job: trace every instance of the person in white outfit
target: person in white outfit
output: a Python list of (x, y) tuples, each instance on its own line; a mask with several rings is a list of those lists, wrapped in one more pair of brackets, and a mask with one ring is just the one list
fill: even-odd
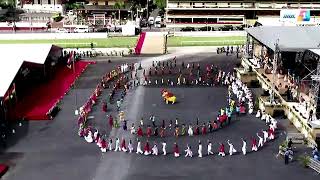
[(245, 141), (242, 137), (243, 146), (242, 144), (242, 151), (243, 155), (246, 155), (247, 150), (245, 149), (247, 149), (247, 145), (246, 140)]
[(143, 152), (141, 148), (141, 143), (139, 139), (137, 143), (137, 148), (136, 153), (139, 154), (143, 154)]
[(189, 125), (188, 131), (188, 135), (191, 136), (193, 136), (193, 130), (191, 125)]
[(200, 140), (199, 139), (198, 150), (198, 157), (200, 157), (201, 159), (202, 155), (202, 145)]
[(92, 143), (94, 139), (93, 140), (93, 135), (91, 131), (92, 130), (89, 130), (87, 136), (84, 137), (85, 139), (88, 143)]
[(267, 114), (266, 117), (266, 124), (269, 124), (270, 122), (271, 116)]
[(259, 140), (258, 141), (258, 147), (262, 147), (263, 145), (263, 139), (259, 134), (258, 132), (257, 135)]
[(251, 114), (253, 113), (253, 106), (250, 106), (249, 109), (248, 113)]
[(208, 140), (207, 153), (208, 155), (212, 155), (213, 154), (212, 149), (212, 143), (209, 141)]
[(229, 155), (232, 156), (234, 152), (235, 154), (237, 152), (234, 147), (232, 143), (231, 143), (229, 139), (227, 142), (229, 146)]
[(133, 147), (132, 142), (133, 141), (129, 140), (128, 147), (129, 153), (132, 153), (133, 151)]
[(261, 118), (262, 121), (265, 121), (266, 119), (266, 114), (264, 113), (262, 113)]
[(156, 155), (157, 156), (158, 155), (158, 151), (157, 144), (154, 144), (153, 148), (152, 149), (152, 155)]
[(166, 144), (167, 146), (166, 141), (165, 141), (163, 142), (162, 143), (162, 147), (163, 155), (166, 155)]
[(265, 130), (261, 131), (263, 132), (263, 143), (266, 143), (268, 138), (268, 132)]
[(108, 144), (108, 150), (111, 151), (112, 151), (112, 139), (110, 137)]
[(187, 149), (185, 150), (186, 154), (185, 157), (193, 157), (193, 154), (190, 146), (188, 145), (187, 144)]
[(96, 140), (98, 135), (99, 135), (99, 131), (97, 130), (96, 130), (93, 135), (94, 140)]
[(271, 118), (271, 123), (273, 127), (274, 130), (277, 129), (277, 121), (273, 118)]
[(137, 133), (136, 132), (134, 125), (134, 123), (132, 123), (132, 125), (130, 129), (130, 133), (133, 134)]
[(120, 146), (120, 142), (119, 138), (116, 138), (115, 146), (115, 150), (113, 151), (121, 151)]

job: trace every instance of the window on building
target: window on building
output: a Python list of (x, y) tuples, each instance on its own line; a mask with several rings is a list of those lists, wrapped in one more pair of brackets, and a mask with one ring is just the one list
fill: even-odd
[(51, 4), (51, 0), (48, 0), (48, 4)]
[(108, 1), (105, 1), (105, 5), (108, 5)]

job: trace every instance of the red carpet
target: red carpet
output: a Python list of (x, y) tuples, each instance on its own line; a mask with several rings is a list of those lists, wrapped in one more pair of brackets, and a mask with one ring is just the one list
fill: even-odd
[(25, 117), (26, 120), (46, 120), (51, 119), (47, 115), (51, 108), (53, 108), (63, 97), (69, 90), (75, 81), (91, 62), (80, 61), (75, 63), (75, 74), (73, 73), (73, 69), (69, 69), (68, 67), (60, 67), (55, 74), (55, 77), (46, 83), (40, 85), (34, 88), (33, 88), (32, 92), (27, 95), (29, 96), (24, 97), (22, 101), (18, 103), (17, 112), (18, 117)]
[(146, 34), (146, 32), (142, 32), (139, 37), (138, 41), (136, 45), (135, 52), (138, 56), (139, 54), (140, 56), (141, 52), (145, 38)]
[(7, 172), (8, 168), (9, 167), (3, 164), (0, 164), (0, 178)]

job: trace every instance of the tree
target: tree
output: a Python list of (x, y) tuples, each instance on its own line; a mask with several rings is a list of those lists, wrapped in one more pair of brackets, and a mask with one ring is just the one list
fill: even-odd
[(120, 9), (125, 8), (126, 5), (125, 4), (123, 1), (118, 1), (114, 4), (113, 8), (116, 9)]
[(153, 0), (153, 2), (160, 10), (164, 11), (164, 10), (166, 6), (166, 0)]

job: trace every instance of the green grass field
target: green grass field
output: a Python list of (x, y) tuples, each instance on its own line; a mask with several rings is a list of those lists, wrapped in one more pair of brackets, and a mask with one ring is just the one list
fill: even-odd
[(55, 44), (61, 47), (66, 48), (73, 48), (77, 47), (82, 48), (89, 48), (91, 43), (93, 43), (95, 48), (105, 48), (122, 47), (124, 48), (135, 47), (137, 40), (138, 37), (109, 37), (111, 38), (91, 39), (66, 39), (46, 40), (47, 39), (39, 40), (0, 40), (0, 44), (43, 44), (41, 43), (47, 44), (47, 43), (51, 44)]
[[(113, 37), (102, 39), (104, 38), (98, 39), (67, 39), (45, 40), (46, 39), (40, 40), (0, 40), (0, 44), (39, 44), (44, 43), (55, 44), (61, 47), (66, 48), (74, 48), (76, 47), (81, 48), (90, 48), (90, 44), (93, 43), (95, 48), (112, 48), (119, 47), (124, 48), (135, 47), (137, 40), (137, 36), (133, 37)], [(229, 45), (240, 45), (244, 44), (245, 37), (239, 36), (230, 36), (226, 37), (168, 37), (168, 47), (191, 46), (208, 46)]]
[(226, 37), (170, 37), (168, 40), (168, 46), (170, 47), (189, 46), (210, 46), (229, 45), (240, 45), (244, 44), (245, 40), (245, 37), (243, 36), (228, 36)]

